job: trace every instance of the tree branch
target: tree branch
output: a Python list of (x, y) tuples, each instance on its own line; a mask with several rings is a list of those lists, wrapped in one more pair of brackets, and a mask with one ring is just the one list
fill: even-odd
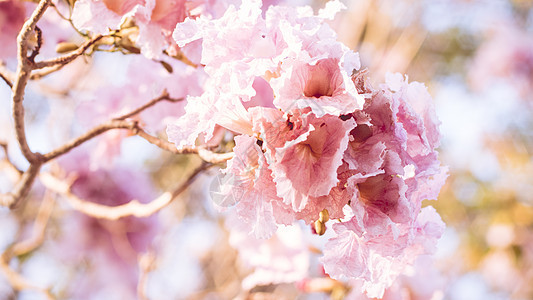
[(103, 123), (93, 128), (84, 134), (73, 140), (48, 153), (43, 155), (44, 163), (66, 153), (85, 142), (109, 130), (114, 129), (127, 129), (134, 130), (137, 126), (137, 121), (121, 120), (112, 120), (105, 123)]
[(39, 177), (44, 186), (48, 189), (64, 196), (69, 203), (74, 209), (92, 217), (101, 219), (114, 220), (129, 216), (142, 217), (148, 217), (152, 215), (168, 205), (179, 195), (186, 190), (198, 174), (212, 166), (208, 164), (202, 164), (202, 166), (198, 167), (178, 188), (171, 192), (165, 192), (155, 199), (148, 203), (141, 203), (136, 200), (133, 200), (125, 204), (117, 206), (108, 206), (83, 200), (71, 192), (69, 184), (59, 179), (48, 173), (41, 173)]
[[(1, 62), (0, 63), (0, 76), (6, 83), (10, 88), (12, 88), (15, 75), (15, 73), (10, 70)], [(37, 71), (32, 73), (30, 77), (31, 80), (37, 80), (42, 78), (63, 68), (66, 65), (56, 65), (56, 66)]]
[(55, 65), (55, 66), (34, 72), (33, 71), (30, 77), (31, 80), (37, 80), (42, 78), (63, 68), (66, 65)]
[(0, 269), (4, 274), (7, 280), (15, 290), (19, 291), (26, 290), (31, 290), (36, 291), (43, 294), (47, 298), (45, 299), (52, 300), (56, 298), (47, 290), (34, 285), (10, 267), (8, 263), (3, 256), (0, 259)]
[(54, 205), (54, 199), (49, 195), (45, 195), (38, 212), (35, 220), (31, 237), (25, 240), (18, 242), (4, 251), (0, 258), (0, 268), (11, 285), (14, 289), (19, 291), (27, 289), (36, 291), (41, 293), (48, 299), (55, 299), (55, 297), (47, 290), (34, 285), (14, 270), (10, 268), (9, 263), (12, 257), (26, 254), (34, 250), (41, 245), (44, 239), (45, 230)]
[(135, 133), (149, 142), (164, 150), (171, 152), (175, 154), (198, 154), (204, 161), (215, 164), (224, 162), (230, 159), (234, 156), (234, 152), (224, 153), (217, 153), (213, 152), (201, 147), (177, 149), (175, 145), (167, 141), (151, 135), (147, 133), (141, 128), (137, 126)]
[[(150, 135), (141, 128), (136, 121), (127, 119), (145, 110), (163, 100), (176, 102), (183, 100), (171, 98), (165, 89), (161, 95), (131, 112), (101, 124), (93, 128), (84, 134), (49, 152), (43, 155), (31, 152), (27, 144), (24, 129), (24, 109), (22, 105), (22, 101), (24, 92), (20, 78), (25, 78), (24, 87), (28, 79), (29, 71), (25, 76), (19, 75), (15, 81), (14, 94), (13, 114), (15, 121), (15, 126), (19, 145), (24, 155), (31, 164), (27, 171), (23, 173), (13, 192), (6, 194), (0, 194), (0, 205), (14, 208), (20, 200), (27, 195), (40, 168), (43, 164), (68, 152), (74, 148), (99, 135), (111, 129), (127, 129), (162, 149), (169, 151), (176, 154), (198, 154), (203, 160), (214, 164), (226, 161), (233, 157), (233, 153), (215, 153), (204, 148), (189, 148), (178, 150), (175, 145), (166, 141)], [(20, 63), (16, 74), (22, 74), (20, 68), (29, 68), (27, 63)], [(168, 201), (165, 197), (158, 201)], [(19, 94), (15, 91), (21, 87)]]
[(0, 141), (0, 146), (2, 149), (4, 153), (4, 159), (3, 159), (10, 168), (10, 169), (18, 174), (18, 178), (19, 177), (24, 173), (16, 167), (10, 159), (9, 156), (8, 149), (8, 145), (6, 142), (2, 141)]
[(12, 192), (5, 194), (0, 194), (0, 205), (9, 207), (11, 209), (15, 208), (20, 200), (26, 197), (39, 171), (42, 164), (39, 162), (34, 164), (30, 164), (29, 168), (23, 173)]
[(51, 4), (51, 0), (41, 0), (29, 19), (24, 24), (17, 38), (17, 56), (18, 64), (12, 88), (13, 94), (13, 104), (12, 108), (15, 127), (16, 138), (22, 152), (26, 159), (31, 163), (38, 162), (39, 156), (30, 150), (26, 139), (24, 121), (24, 111), (23, 102), (26, 86), (32, 70), (32, 62), (27, 58), (28, 46), (28, 39), (30, 35), (35, 29), (36, 23), (42, 16), (47, 8)]
[(97, 35), (92, 38), (86, 42), (76, 50), (64, 56), (44, 61), (33, 63), (33, 69), (40, 69), (48, 67), (54, 67), (58, 65), (65, 65), (69, 63), (81, 55), (99, 40), (104, 36), (101, 35)]
[(19, 242), (15, 244), (9, 248), (4, 252), (4, 255), (9, 258), (26, 254), (34, 250), (41, 245), (44, 240), (45, 234), (45, 230), (52, 212), (54, 205), (54, 198), (50, 195), (50, 191), (47, 191), (40, 206), (33, 226), (32, 235), (27, 239)]
[(0, 62), (0, 78), (2, 78), (7, 85), (11, 88), (13, 87), (13, 79), (14, 75), (10, 70), (6, 68), (3, 62)]
[(186, 148), (179, 151), (174, 144), (151, 135), (145, 132), (136, 121), (125, 120), (145, 110), (161, 101), (165, 100), (174, 102), (181, 101), (182, 98), (175, 99), (170, 97), (165, 89), (161, 95), (140, 107), (132, 111), (93, 128), (81, 136), (71, 141), (48, 153), (43, 155), (44, 163), (66, 153), (83, 143), (111, 129), (129, 129), (135, 134), (164, 150), (177, 154), (198, 154), (204, 161), (216, 164), (229, 160), (233, 157), (233, 153), (215, 153), (203, 148)]
[(171, 98), (166, 89), (161, 93), (161, 95), (140, 107), (128, 113), (116, 118), (113, 119), (116, 120), (123, 120), (131, 117), (138, 114), (147, 109), (153, 106), (159, 102), (164, 100), (172, 102), (178, 102), (184, 100), (184, 98)]
[(148, 280), (148, 274), (155, 269), (156, 257), (152, 251), (148, 250), (147, 252), (141, 255), (138, 259), (139, 272), (139, 276), (137, 288), (137, 295), (140, 300), (149, 300), (146, 294), (146, 288)]

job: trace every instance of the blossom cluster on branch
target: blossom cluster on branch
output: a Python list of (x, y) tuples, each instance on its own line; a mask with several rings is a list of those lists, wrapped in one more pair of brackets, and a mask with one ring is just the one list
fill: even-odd
[[(308, 224), (316, 235), (330, 237), (321, 251), (323, 269), (332, 279), (349, 282), (367, 297), (382, 297), (395, 280), (419, 255), (432, 253), (445, 227), (434, 207), (422, 205), (423, 199), (435, 200), (447, 176), (447, 169), (438, 161), (439, 125), (431, 98), (425, 86), (400, 74), (388, 74), (385, 83), (373, 87), (368, 79), (372, 72), (362, 68), (358, 54), (337, 40), (336, 33), (328, 24), (344, 6), (339, 0), (331, 0), (316, 15), (312, 8), (271, 5), (254, 0), (235, 1), (99, 0), (80, 0), (65, 4), (42, 0), (25, 25), (19, 24), (26, 8), (17, 2), (0, 3), (0, 16), (15, 10), (12, 21), (0, 19), (0, 26), (7, 34), (0, 37), (8, 41), (23, 27), (18, 37), (17, 72), (0, 71), (3, 79), (13, 90), (14, 131), (20, 149), (30, 166), (26, 171), (18, 171), (20, 177), (14, 192), (5, 195), (1, 203), (12, 208), (24, 199), (37, 177), (48, 190), (64, 195), (75, 209), (87, 215), (87, 223), (92, 224), (93, 218), (102, 219), (97, 225), (112, 231), (115, 226), (158, 228), (149, 220), (138, 222), (134, 217), (148, 217), (167, 205), (190, 184), (196, 175), (215, 164), (228, 161), (212, 188), (212, 198), (219, 209), (232, 212), (228, 225), (234, 245), (247, 257), (253, 257), (253, 246), (268, 240), (291, 242), (291, 251), (270, 252), (271, 257), (286, 256), (294, 258), (290, 267), (270, 268), (266, 272), (249, 277), (243, 284), (249, 289), (258, 284), (296, 282), (305, 278), (309, 257), (307, 250), (298, 245), (302, 239), (297, 222)], [(79, 120), (94, 127), (84, 134), (47, 153), (32, 152), (26, 138), (23, 101), (26, 84), (56, 71), (83, 55), (91, 55), (98, 51), (140, 54), (127, 70), (133, 75), (126, 84), (102, 88), (88, 97), (80, 95), (78, 104)], [(129, 135), (137, 135), (152, 144), (176, 154), (196, 153), (205, 161), (180, 187), (145, 204), (130, 200), (141, 196), (120, 188), (136, 182), (131, 174), (108, 170), (113, 158), (119, 155), (122, 139)], [(43, 41), (43, 32), (36, 24), (50, 5), (86, 42), (80, 45), (58, 41), (57, 52), (69, 54), (52, 59), (37, 61)], [(44, 165), (107, 131), (105, 135), (87, 157), (58, 160), (66, 173), (77, 173), (77, 179), (68, 184), (40, 170)], [(138, 249), (133, 246), (135, 255), (145, 250), (150, 239), (139, 233)], [(156, 132), (166, 126), (168, 141), (147, 132), (147, 127)], [(121, 238), (132, 246), (137, 234), (124, 231)], [(160, 95), (144, 105), (137, 102), (155, 93)], [(234, 153), (216, 153), (227, 147), (229, 137)], [(91, 238), (93, 231), (89, 231), (77, 238)], [(15, 54), (0, 52), (1, 60)], [(136, 273), (129, 281), (135, 286)], [(143, 191), (140, 183), (133, 191)], [(144, 82), (155, 82), (149, 88)]]
[(419, 254), (432, 252), (445, 226), (433, 207), (422, 208), (422, 200), (436, 198), (447, 176), (447, 169), (439, 164), (436, 149), (439, 145), (438, 121), (429, 95), (423, 84), (408, 81), (401, 74), (389, 74), (386, 83), (376, 88), (371, 87), (360, 67), (358, 55), (336, 40), (336, 35), (324, 21), (332, 18), (343, 5), (337, 1), (330, 1), (316, 16), (310, 8), (270, 7), (264, 15), (258, 2), (244, 2), (239, 9), (230, 7), (220, 19), (199, 18), (189, 19), (178, 25), (173, 35), (180, 47), (201, 39), (202, 54), (201, 61), (209, 77), (203, 94), (198, 97), (189, 97), (185, 115), (167, 129), (169, 137), (178, 147), (192, 146), (200, 135), (206, 143), (218, 125), (235, 133), (235, 157), (229, 161), (221, 185), (214, 193), (214, 201), (222, 207), (235, 205), (235, 213), (242, 226), (257, 238), (270, 238), (280, 225), (290, 225), (298, 219), (313, 224), (317, 233), (324, 234), (327, 219), (339, 219), (332, 227), (336, 234), (325, 246), (322, 260), (326, 272), (334, 279), (355, 278), (363, 281), (362, 289), (370, 296), (380, 298), (406, 264), (411, 264)]

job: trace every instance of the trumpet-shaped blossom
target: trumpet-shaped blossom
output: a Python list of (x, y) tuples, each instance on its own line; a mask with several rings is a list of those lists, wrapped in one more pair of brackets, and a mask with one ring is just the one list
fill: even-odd
[(273, 85), (276, 90), (277, 94), (275, 105), (283, 110), (300, 109), (304, 109), (309, 106), (315, 115), (320, 117), (326, 114), (334, 115), (338, 116), (342, 114), (350, 113), (362, 106), (363, 97), (357, 94), (354, 84), (347, 73), (355, 69), (345, 69), (343, 64), (336, 58), (326, 58), (320, 60), (313, 64), (305, 63), (294, 63), (283, 75), (273, 81)]
[[(287, 135), (281, 137), (278, 131), (265, 129), (262, 133), (267, 148), (273, 149), (272, 153), (267, 152), (271, 158), (269, 164), (273, 174), (273, 178), (276, 183), (278, 196), (282, 197), (287, 204), (292, 204), (294, 211), (301, 211), (307, 204), (310, 197), (318, 197), (328, 195), (332, 188), (338, 184), (337, 169), (342, 163), (342, 157), (348, 143), (349, 133), (354, 125), (353, 120), (343, 121), (337, 117), (329, 116), (318, 118), (313, 114), (305, 116), (296, 116), (302, 119), (298, 122), (293, 120), (293, 116), (289, 117), (285, 123)], [(292, 133), (302, 131), (301, 133), (291, 137)], [(298, 128), (302, 122), (305, 128)], [(289, 137), (293, 139), (284, 139)]]

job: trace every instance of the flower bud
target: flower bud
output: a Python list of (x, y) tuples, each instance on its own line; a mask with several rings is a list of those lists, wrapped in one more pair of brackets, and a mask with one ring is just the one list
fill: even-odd
[(326, 227), (324, 223), (323, 224), (320, 220), (316, 220), (318, 221), (315, 221), (314, 226), (316, 233), (321, 236), (322, 235), (325, 233), (326, 229)]
[(327, 209), (323, 209), (319, 214), (319, 221), (323, 223), (326, 223), (329, 219), (329, 213)]
[(77, 49), (78, 49), (78, 45), (74, 44), (76, 43), (68, 42), (61, 42), (56, 45), (56, 52), (59, 53), (65, 53), (73, 51)]
[(160, 62), (164, 68), (165, 68), (168, 73), (173, 73), (173, 69), (171, 65), (168, 63), (164, 61), (160, 61)]

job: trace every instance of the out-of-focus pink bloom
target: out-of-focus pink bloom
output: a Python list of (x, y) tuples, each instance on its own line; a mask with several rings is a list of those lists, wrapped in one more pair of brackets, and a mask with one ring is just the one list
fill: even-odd
[[(82, 299), (90, 299), (106, 290), (111, 279), (116, 286), (115, 290), (122, 298), (136, 295), (136, 289), (138, 277), (138, 267), (137, 258), (139, 254), (147, 250), (158, 226), (155, 216), (143, 219), (128, 217), (115, 221), (103, 220), (89, 217), (80, 213), (74, 213), (63, 219), (63, 223), (61, 228), (57, 252), (61, 254), (60, 260), (67, 266), (76, 268), (83, 267), (87, 268), (84, 278), (73, 278), (82, 281), (67, 292), (71, 297)], [(61, 159), (60, 164), (69, 174), (77, 176), (72, 186), (73, 193), (84, 200), (106, 205), (113, 206), (124, 204), (134, 199), (140, 202), (149, 202), (154, 196), (154, 192), (146, 174), (116, 168), (111, 172), (102, 169), (93, 172), (89, 171), (89, 160), (86, 154), (74, 154)], [(120, 281), (112, 280), (112, 277), (121, 277)]]
[(0, 59), (4, 60), (8, 58), (16, 55), (17, 47), (16, 38), (25, 20), (26, 14), (26, 10), (23, 2), (18, 0), (0, 1), (0, 46)]
[[(416, 260), (414, 264), (405, 268), (402, 273), (392, 285), (385, 290), (382, 300), (440, 300), (444, 298), (444, 291), (447, 281), (437, 268), (429, 255), (421, 255)], [(360, 292), (364, 283), (361, 281), (353, 280), (348, 283), (352, 288), (351, 291), (345, 298), (349, 300), (366, 300), (375, 299)]]
[[(263, 285), (285, 283), (292, 283), (300, 281), (306, 278), (308, 274), (310, 254), (301, 229), (299, 226), (281, 227), (272, 238), (268, 240), (259, 240), (249, 235), (244, 231), (232, 230), (230, 237), (230, 244), (238, 250), (241, 261), (247, 266), (255, 270), (243, 280), (242, 285), (244, 289), (249, 290), (258, 285)], [(228, 223), (232, 228), (231, 219)]]
[(533, 34), (517, 27), (516, 25), (503, 23), (488, 34), (488, 37), (478, 49), (469, 72), (469, 81), (475, 89), (485, 89), (499, 80), (504, 81), (512, 86), (517, 88), (523, 97), (529, 96), (533, 90)]
[[(131, 60), (130, 64), (125, 73), (138, 75), (129, 78), (125, 84), (118, 87), (112, 84), (104, 83), (89, 97), (83, 93), (79, 96), (83, 100), (77, 108), (78, 119), (83, 127), (90, 128), (110, 119), (130, 112), (142, 106), (158, 96), (166, 89), (171, 98), (183, 98), (187, 95), (197, 95), (201, 93), (201, 85), (204, 75), (193, 68), (178, 61), (171, 61), (167, 62), (174, 68), (174, 73), (168, 73), (159, 63), (149, 60), (142, 56), (137, 56)], [(177, 102), (162, 101), (130, 118), (139, 121), (142, 127), (150, 133), (164, 130), (167, 125), (183, 114), (185, 101)], [(110, 166), (115, 156), (120, 153), (120, 148), (123, 138), (130, 136), (127, 131), (108, 132), (98, 140), (97, 150), (90, 153), (93, 163), (93, 169), (104, 166)], [(184, 84), (175, 85), (176, 80)]]
[(513, 257), (512, 251), (508, 250), (496, 249), (487, 254), (483, 259), (481, 263), (481, 272), (483, 276), (492, 287), (499, 290), (504, 290), (513, 293), (522, 276), (516, 264), (515, 257)]

